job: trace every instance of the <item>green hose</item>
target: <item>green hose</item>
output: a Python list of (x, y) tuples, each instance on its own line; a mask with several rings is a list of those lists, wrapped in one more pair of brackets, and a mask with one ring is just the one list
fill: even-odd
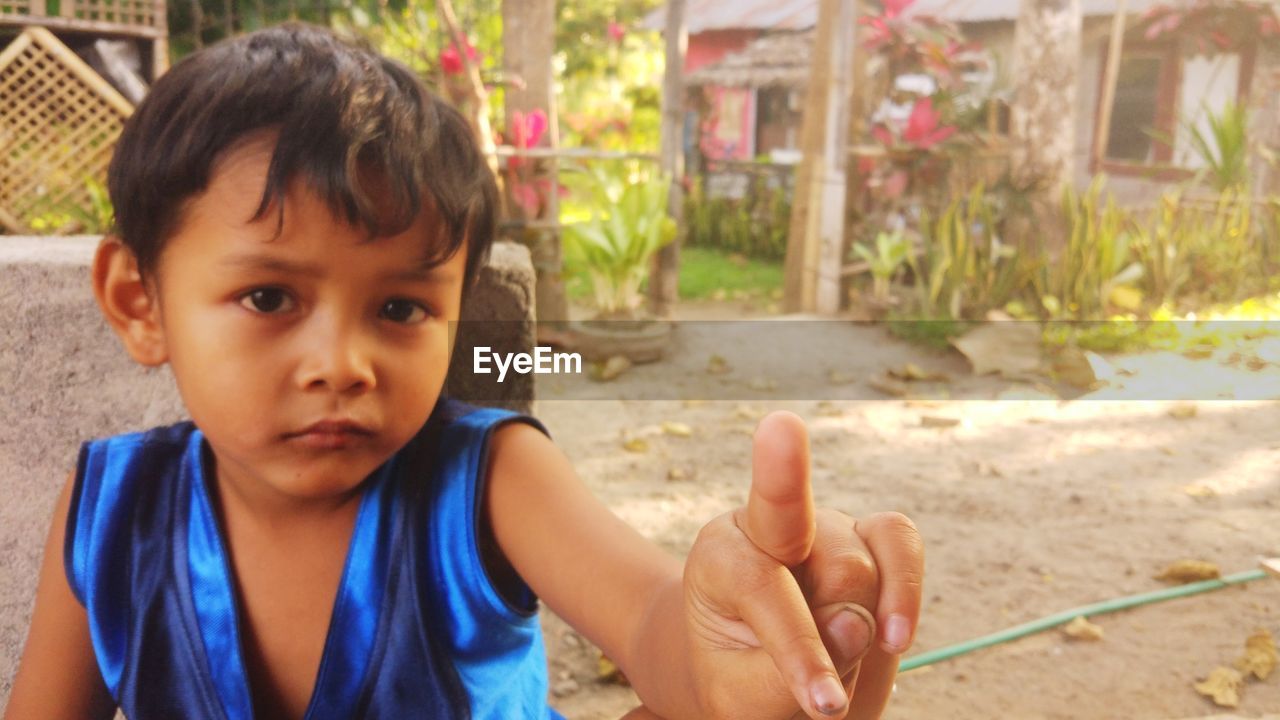
[(1134, 607), (1219, 589), (1232, 585), (1245, 583), (1268, 577), (1265, 571), (1258, 569), (1238, 573), (1218, 579), (1206, 580), (1091, 604), (1058, 613), (994, 633), (913, 656), (902, 661), (899, 670), (903, 672), (932, 664), (977, 650), (1006, 642), (1064, 624), (1080, 616), (1094, 616)]

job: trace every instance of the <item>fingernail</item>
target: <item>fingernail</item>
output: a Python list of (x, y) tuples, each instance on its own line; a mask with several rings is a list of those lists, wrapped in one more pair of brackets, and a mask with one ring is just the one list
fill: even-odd
[(842, 687), (836, 678), (828, 675), (812, 683), (810, 688), (812, 701), (817, 710), (825, 715), (836, 715), (844, 711), (847, 701)]
[(838, 656), (833, 659), (839, 672), (841, 667), (859, 657), (867, 650), (872, 640), (872, 632), (866, 618), (850, 606), (846, 606), (828, 622), (828, 635)]
[(885, 624), (885, 642), (893, 652), (903, 652), (908, 648), (910, 641), (911, 626), (909, 621), (905, 616), (898, 614), (892, 614)]

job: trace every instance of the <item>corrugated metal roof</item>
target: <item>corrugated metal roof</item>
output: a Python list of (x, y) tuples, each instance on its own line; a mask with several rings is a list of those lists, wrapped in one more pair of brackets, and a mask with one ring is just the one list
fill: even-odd
[[(961, 23), (1016, 20), (1019, 9), (1019, 0), (917, 0), (908, 10), (908, 14), (929, 15)], [(1103, 15), (1113, 15), (1118, 4), (1115, 0), (1080, 0), (1082, 16), (1087, 17)], [(1126, 14), (1140, 13), (1157, 4), (1161, 4), (1161, 0), (1128, 0), (1126, 4)], [(1165, 0), (1164, 4), (1176, 4), (1178, 0)]]
[[(818, 0), (688, 0), (685, 9), (685, 19), (689, 35), (715, 30), (751, 29), (756, 30), (801, 30), (811, 28), (816, 24), (818, 5)], [(641, 25), (648, 29), (661, 30), (665, 27), (665, 5), (646, 16)]]
[(723, 87), (803, 87), (811, 71), (810, 58), (812, 53), (813, 31), (771, 33), (753, 41), (741, 50), (727, 55), (719, 61), (690, 73), (686, 78), (686, 83), (691, 86), (709, 85)]
[[(811, 28), (816, 24), (819, 0), (687, 0), (685, 13), (688, 31), (690, 35), (712, 30), (749, 29), (760, 30), (799, 30)], [(909, 14), (929, 15), (961, 23), (1016, 20), (1019, 0), (916, 0), (909, 10)], [(1116, 0), (1080, 0), (1082, 16), (1087, 17), (1113, 14), (1117, 6)], [(665, 23), (665, 6), (649, 14), (642, 22), (644, 28), (662, 31)], [(1131, 14), (1144, 12), (1154, 5), (1163, 4), (1161, 0), (1127, 0), (1127, 12)], [(1165, 4), (1175, 4), (1180, 0), (1162, 0)]]

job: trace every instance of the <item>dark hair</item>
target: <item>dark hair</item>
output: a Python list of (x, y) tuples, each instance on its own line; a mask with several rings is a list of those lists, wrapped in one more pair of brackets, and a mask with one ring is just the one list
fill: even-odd
[(253, 220), (261, 219), (273, 204), (280, 208), (288, 183), (301, 176), (337, 217), (368, 230), (373, 238), (403, 232), (425, 206), (439, 216), (443, 238), (428, 238), (430, 260), (440, 263), (468, 242), (465, 287), (470, 285), (493, 240), (497, 195), (495, 182), (463, 117), (430, 91), (405, 66), (343, 40), (321, 27), (290, 23), (233, 38), (192, 54), (159, 79), (127, 122), (110, 163), (108, 185), (116, 216), (116, 232), (133, 252), (144, 275), (153, 272), (165, 242), (178, 227), (186, 201), (207, 189), (212, 167), (223, 153), (255, 131), (278, 130), (263, 195)]

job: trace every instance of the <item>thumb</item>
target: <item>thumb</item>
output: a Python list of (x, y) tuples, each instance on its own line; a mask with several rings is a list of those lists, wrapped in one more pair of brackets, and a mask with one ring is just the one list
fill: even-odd
[(807, 431), (802, 418), (790, 412), (775, 412), (765, 417), (758, 426), (753, 438), (752, 465), (752, 482), (745, 511), (738, 511), (738, 525), (756, 547), (788, 568), (802, 563), (809, 555), (816, 532), (814, 507), (809, 470), (810, 455)]
[(876, 624), (872, 615), (862, 606), (852, 603), (836, 603), (813, 609), (813, 615), (817, 628), (837, 673), (848, 682), (847, 676), (854, 671), (869, 649), (876, 635)]

